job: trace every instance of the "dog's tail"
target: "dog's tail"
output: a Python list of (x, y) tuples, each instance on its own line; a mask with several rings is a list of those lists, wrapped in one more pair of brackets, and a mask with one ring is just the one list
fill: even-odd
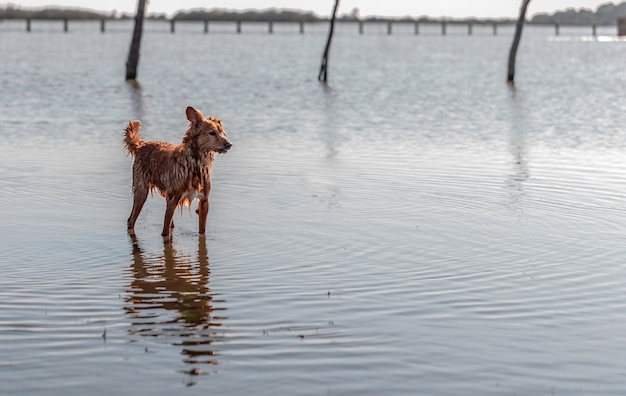
[(129, 154), (133, 155), (134, 157), (137, 151), (144, 143), (143, 139), (141, 137), (139, 132), (142, 126), (141, 121), (130, 121), (125, 129), (124, 138), (125, 147)]

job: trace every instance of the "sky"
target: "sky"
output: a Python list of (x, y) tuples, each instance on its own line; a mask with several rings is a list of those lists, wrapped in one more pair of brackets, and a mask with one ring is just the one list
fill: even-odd
[[(423, 16), (440, 17), (444, 16), (456, 18), (469, 17), (473, 16), (486, 18), (501, 17), (517, 17), (522, 0), (340, 0), (339, 14), (348, 13), (354, 8), (359, 8), (361, 16), (379, 15), (384, 16)], [(310, 10), (322, 16), (330, 14), (334, 0), (205, 0), (149, 0), (148, 12), (155, 13), (164, 13), (170, 15), (180, 9), (203, 8), (251, 9), (262, 9), (271, 7)], [(106, 1), (92, 0), (14, 0), (9, 3), (0, 3), (0, 6), (10, 5), (25, 7), (39, 7), (53, 5), (57, 6), (86, 8), (102, 11), (134, 12), (136, 5), (136, 0), (110, 0)], [(527, 14), (531, 15), (541, 12), (553, 12), (557, 10), (568, 8), (589, 8), (594, 9), (608, 1), (586, 0), (532, 0)]]

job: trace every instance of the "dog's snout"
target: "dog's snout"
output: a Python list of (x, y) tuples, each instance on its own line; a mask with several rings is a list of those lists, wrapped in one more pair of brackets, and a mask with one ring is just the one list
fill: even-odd
[(227, 141), (228, 142), (225, 142), (224, 146), (227, 150), (231, 148), (232, 146), (232, 144), (231, 143)]

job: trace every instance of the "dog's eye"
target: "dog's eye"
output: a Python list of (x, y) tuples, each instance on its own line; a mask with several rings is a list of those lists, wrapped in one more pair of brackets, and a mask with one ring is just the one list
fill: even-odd
[(216, 134), (216, 132), (214, 131), (210, 131), (209, 134), (213, 136), (217, 135)]

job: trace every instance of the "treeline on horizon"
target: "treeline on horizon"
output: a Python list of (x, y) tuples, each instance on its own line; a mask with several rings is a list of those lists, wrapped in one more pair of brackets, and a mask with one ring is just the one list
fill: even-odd
[[(305, 22), (318, 22), (327, 21), (329, 17), (321, 17), (311, 11), (272, 8), (261, 10), (248, 10), (240, 11), (215, 8), (213, 9), (194, 9), (177, 11), (170, 19), (167, 15), (151, 13), (147, 15), (147, 19), (160, 20), (201, 21), (207, 20), (214, 21), (244, 21)], [(539, 13), (532, 16), (527, 22), (535, 24), (590, 25), (615, 25), (618, 19), (626, 17), (626, 1), (616, 5), (612, 3), (603, 4), (595, 10), (582, 8), (578, 9), (570, 8), (550, 14), (546, 13)], [(115, 11), (107, 12), (84, 9), (52, 7), (29, 9), (9, 5), (0, 9), (0, 19), (58, 19), (79, 20), (128, 19), (134, 18), (134, 14), (122, 13)], [(445, 21), (451, 23), (501, 23), (514, 22), (513, 18), (436, 18), (425, 16), (413, 17), (409, 16), (399, 17), (360, 17), (357, 8), (350, 13), (339, 16), (338, 21), (389, 22), (410, 22), (435, 23)]]

